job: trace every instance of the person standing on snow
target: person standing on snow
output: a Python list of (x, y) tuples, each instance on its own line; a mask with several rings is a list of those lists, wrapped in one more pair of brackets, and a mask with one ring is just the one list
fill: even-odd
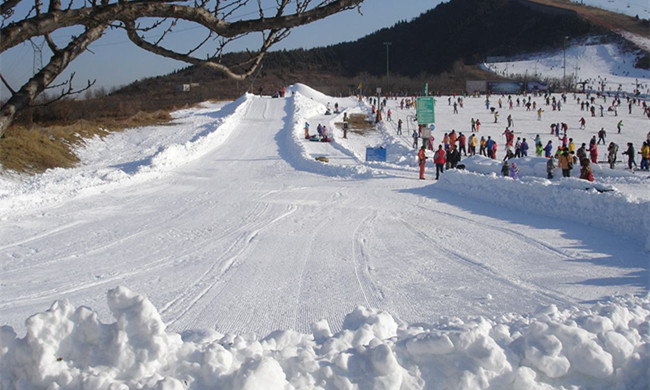
[(547, 177), (548, 179), (552, 179), (553, 177), (553, 169), (555, 169), (555, 167), (554, 158), (552, 157), (547, 160), (546, 168), (547, 172)]
[(597, 144), (600, 144), (601, 140), (604, 146), (606, 143), (605, 138), (606, 136), (606, 132), (604, 128), (601, 128), (598, 133), (598, 139)]
[(644, 141), (640, 152), (641, 156), (641, 160), (640, 169), (646, 171), (650, 170), (649, 163), (650, 165), (650, 142), (646, 141)]
[(623, 126), (623, 120), (620, 120), (617, 125), (617, 129), (619, 134), (621, 133), (621, 130)]
[(559, 156), (558, 163), (559, 166), (562, 170), (563, 177), (570, 177), (571, 170), (573, 167), (573, 161), (569, 154), (568, 150), (564, 150), (564, 152)]
[(458, 142), (458, 152), (463, 154), (463, 156), (467, 156), (466, 145), (466, 139), (465, 135), (461, 132), (459, 133)]
[(527, 157), (529, 146), (526, 140), (526, 138), (524, 138), (521, 143), (520, 147), (520, 151), (521, 157)]
[(434, 157), (434, 161), (436, 168), (436, 180), (440, 179), (439, 178), (440, 173), (444, 172), (444, 166), (446, 162), (445, 153), (441, 144), (438, 149), (435, 153), (433, 159)]
[(592, 163), (597, 164), (598, 152), (598, 148), (596, 144), (594, 142), (594, 144), (590, 146), (589, 152), (590, 158)]
[(635, 150), (632, 142), (627, 142), (628, 147), (626, 151), (622, 152), (623, 153), (621, 154), (628, 155), (628, 167), (631, 171), (633, 164), (636, 169), (637, 165), (635, 161)]
[(488, 136), (486, 143), (486, 146), (487, 156), (493, 159), (495, 158), (494, 155), (495, 141), (491, 139), (491, 136)]
[(550, 139), (547, 144), (544, 148), (545, 157), (547, 158), (551, 158), (552, 156), (553, 147), (552, 142)]
[(417, 130), (414, 130), (412, 134), (413, 142), (413, 147), (414, 149), (417, 148), (418, 144), (418, 141), (419, 135)]
[(506, 159), (503, 164), (501, 168), (501, 172), (504, 177), (508, 177), (510, 172), (510, 168), (508, 160)]
[(617, 157), (618, 147), (617, 143), (611, 142), (610, 143), (608, 147), (608, 161), (611, 169), (615, 169), (615, 165)]
[(425, 145), (422, 145), (418, 153), (418, 162), (420, 171), (419, 176), (419, 180), (424, 180), (425, 167), (426, 163), (426, 150)]
[(472, 156), (476, 155), (477, 138), (476, 138), (474, 134), (471, 134), (469, 140), (468, 138), (468, 142), (469, 154)]

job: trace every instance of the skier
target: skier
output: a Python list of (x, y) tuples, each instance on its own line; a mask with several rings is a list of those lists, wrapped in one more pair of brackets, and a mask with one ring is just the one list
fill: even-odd
[(414, 149), (417, 148), (418, 144), (418, 141), (419, 135), (417, 130), (414, 130), (412, 134), (413, 142), (413, 147)]
[(617, 125), (617, 129), (619, 134), (621, 133), (621, 129), (623, 126), (623, 120), (620, 120)]
[(398, 119), (397, 134), (400, 135), (402, 134), (402, 126), (403, 122), (402, 119)]

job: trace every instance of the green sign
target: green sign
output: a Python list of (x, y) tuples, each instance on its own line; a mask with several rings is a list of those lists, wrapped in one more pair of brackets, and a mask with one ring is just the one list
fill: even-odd
[(435, 122), (435, 102), (434, 97), (417, 97), (417, 102), (416, 100), (417, 108), (416, 112), (418, 123), (420, 124), (427, 125)]

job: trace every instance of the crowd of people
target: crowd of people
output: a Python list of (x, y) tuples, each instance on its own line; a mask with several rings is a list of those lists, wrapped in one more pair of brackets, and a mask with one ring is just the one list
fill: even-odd
[[(614, 170), (619, 156), (619, 145), (613, 142), (607, 143), (607, 132), (603, 127), (588, 141), (577, 147), (574, 139), (569, 137), (569, 125), (563, 122), (549, 124), (551, 138), (545, 146), (539, 134), (534, 138), (535, 154), (547, 158), (547, 171), (549, 179), (553, 178), (553, 169), (560, 167), (563, 177), (570, 177), (574, 167), (580, 166), (579, 178), (592, 181), (594, 177), (591, 166), (599, 163), (599, 145), (607, 146), (607, 164)], [(436, 165), (436, 180), (442, 170), (457, 167), (462, 156), (482, 155), (492, 159), (497, 159), (498, 142), (490, 136), (478, 136), (481, 124), (480, 119), (470, 118), (470, 136), (466, 137), (464, 133), (453, 130), (445, 132), (433, 158)], [(630, 116), (636, 107), (640, 107), (642, 115), (650, 117), (650, 106), (644, 101), (635, 97), (616, 95), (596, 94), (574, 95), (574, 100), (581, 110), (595, 118), (597, 110), (603, 117), (605, 109), (616, 117), (620, 107), (627, 106), (627, 112)], [(502, 134), (504, 138), (504, 153), (502, 174), (516, 179), (518, 175), (517, 163), (508, 161), (513, 158), (527, 157), (530, 147), (527, 138), (515, 135), (513, 115), (508, 115), (506, 127)], [(507, 96), (503, 95), (496, 100), (495, 106), (488, 94), (485, 99), (485, 106), (493, 115), (497, 124), (499, 116), (496, 106), (500, 109), (506, 106), (510, 109), (522, 107), (529, 111), (537, 111), (539, 121), (544, 110), (531, 96)], [(628, 169), (648, 171), (650, 162), (650, 131), (645, 140), (641, 141), (638, 153), (633, 142), (628, 142), (621, 155), (626, 156)], [(546, 92), (541, 98), (551, 111), (561, 111), (563, 104), (567, 105), (567, 94), (562, 94), (559, 98)], [(453, 108), (453, 114), (458, 113), (458, 107), (463, 107), (463, 97), (450, 97), (446, 100)], [(424, 154), (426, 149), (434, 150), (434, 136), (423, 140), (419, 154)], [(421, 127), (413, 132), (413, 147), (418, 148), (418, 139), (422, 138)], [(622, 134), (623, 119), (617, 119), (616, 134)], [(581, 129), (585, 130), (587, 120), (583, 116), (578, 123)], [(425, 175), (421, 164), (421, 179)], [(556, 137), (557, 147), (552, 143)], [(640, 165), (636, 162), (640, 155)]]

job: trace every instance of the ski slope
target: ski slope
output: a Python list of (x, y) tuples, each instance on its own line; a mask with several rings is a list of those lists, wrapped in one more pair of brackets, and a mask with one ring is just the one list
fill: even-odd
[[(58, 383), (74, 389), (86, 381), (94, 388), (107, 388), (112, 383), (148, 388), (348, 388), (347, 382), (365, 388), (508, 388), (517, 383), (552, 387), (587, 384), (591, 388), (647, 385), (648, 338), (640, 328), (650, 313), (648, 252), (650, 244), (648, 173), (593, 166), (598, 184), (615, 187), (612, 193), (599, 193), (577, 178), (545, 180), (544, 158), (520, 158), (521, 180), (498, 177), (500, 162), (481, 157), (465, 158), (466, 171), (448, 171), (435, 183), (428, 165), (427, 180), (419, 181), (410, 135), (414, 110), (399, 110), (397, 99), (387, 101), (394, 117), (365, 134), (351, 133), (346, 140), (337, 126), (344, 112), (369, 115), (369, 102), (351, 98), (333, 98), (297, 83), (286, 98), (246, 95), (231, 103), (211, 103), (177, 112), (173, 126), (139, 128), (87, 142), (79, 168), (52, 170), (35, 177), (4, 177), (0, 198), (2, 265), (0, 311), (3, 324), (0, 372), (4, 384), (24, 388)], [(585, 115), (573, 101), (539, 122), (535, 113), (514, 109), (517, 135), (532, 138), (539, 132), (546, 140), (549, 121), (568, 121), (577, 140), (586, 142), (602, 125), (611, 129), (618, 117), (590, 118), (588, 130), (576, 130), (578, 118)], [(502, 145), (503, 123), (491, 123), (482, 98), (466, 98), (461, 114), (453, 115), (446, 96), (437, 98), (437, 145), (444, 129), (468, 129), (470, 116), (485, 118), (480, 135), (490, 135)], [(621, 113), (626, 124), (622, 135), (609, 131), (608, 141), (644, 140), (648, 122), (636, 107), (631, 115)], [(329, 126), (335, 139), (331, 144), (304, 140), (304, 121)], [(532, 346), (556, 338), (564, 347), (563, 352), (547, 346), (538, 350), (539, 359), (516, 346), (517, 334), (525, 334)], [(389, 157), (387, 163), (363, 161), (366, 146), (385, 146)], [(428, 361), (443, 353), (440, 372), (428, 370)], [(580, 318), (578, 339), (562, 327)], [(326, 104), (337, 102), (343, 112), (324, 116)], [(396, 119), (404, 119), (404, 135), (395, 134)], [(582, 364), (587, 349), (598, 363)], [(534, 329), (536, 320), (550, 324), (547, 330)], [(105, 355), (87, 355), (89, 349), (107, 351)], [(400, 344), (422, 342), (402, 352)], [(628, 312), (625, 322), (611, 313)], [(598, 322), (617, 323), (616, 327), (591, 325)], [(205, 364), (190, 365), (199, 355)], [(30, 350), (34, 360), (20, 360)], [(328, 164), (313, 159), (328, 156)], [(593, 339), (610, 340), (593, 346)], [(475, 329), (482, 329), (479, 344)]]

